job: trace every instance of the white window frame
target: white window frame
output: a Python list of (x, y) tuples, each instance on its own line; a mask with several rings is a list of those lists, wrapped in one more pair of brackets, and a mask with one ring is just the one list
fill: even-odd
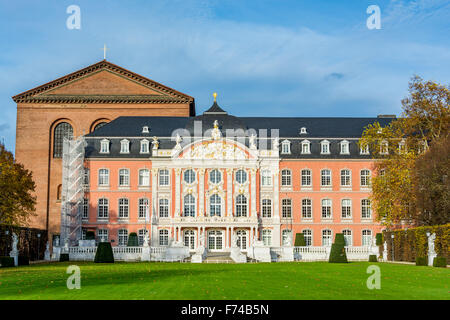
[(381, 140), (380, 147), (380, 154), (383, 155), (388, 155), (389, 153), (389, 144), (387, 140), (383, 140), (382, 142)]
[(162, 246), (168, 246), (169, 244), (169, 230), (165, 229), (159, 229), (158, 234), (159, 245)]
[(344, 237), (345, 245), (346, 246), (353, 246), (353, 237), (352, 230), (350, 229), (345, 229), (341, 231)]
[(212, 184), (216, 185), (222, 182), (223, 177), (222, 176), (222, 172), (218, 169), (214, 169), (209, 172), (209, 182)]
[(100, 242), (109, 242), (109, 230), (107, 229), (98, 229), (97, 232), (97, 236)]
[[(139, 169), (138, 176), (138, 182), (140, 187), (149, 187), (150, 185), (150, 170), (146, 168), (141, 168), (143, 169)], [(144, 183), (147, 182), (146, 184)], [(144, 174), (145, 173), (147, 174)], [(145, 181), (146, 180), (148, 181)]]
[(170, 186), (170, 171), (167, 169), (160, 169), (158, 172), (158, 178), (159, 186), (164, 187)]
[(217, 194), (214, 194), (209, 197), (209, 215), (210, 217), (215, 216), (221, 217), (222, 215), (222, 208), (223, 200), (221, 196)]
[(362, 241), (361, 245), (364, 246), (370, 246), (372, 241), (372, 230), (368, 229), (365, 229), (361, 231), (362, 237)]
[(302, 219), (312, 219), (312, 212), (313, 214), (312, 207), (312, 199), (308, 198), (305, 198), (301, 199), (301, 206), (302, 204), (301, 211)]
[[(328, 219), (332, 219), (333, 215), (332, 204), (333, 204), (332, 200), (328, 198), (323, 198), (325, 199), (321, 199), (321, 219), (327, 220)], [(324, 210), (325, 209), (327, 210)]]
[(119, 187), (129, 187), (130, 185), (130, 170), (127, 168), (120, 168), (119, 171), (118, 179), (119, 179), (118, 183)]
[[(311, 148), (310, 146), (311, 144), (309, 140), (303, 140), (301, 143), (301, 154), (311, 154)], [(306, 150), (305, 148), (306, 146)]]
[[(312, 170), (310, 169), (302, 169), (301, 172), (301, 186), (304, 187), (311, 187), (312, 185)], [(309, 180), (309, 182), (308, 184), (304, 184), (304, 180)]]
[(271, 218), (272, 216), (272, 199), (266, 198), (265, 198), (261, 200), (261, 209), (262, 217), (265, 218)]
[[(97, 218), (100, 219), (108, 219), (109, 217), (109, 199), (104, 197), (102, 197), (97, 200)], [(102, 204), (99, 203), (102, 202)]]
[(110, 170), (106, 168), (100, 168), (98, 171), (98, 186), (101, 187), (109, 187), (110, 181)]
[(129, 199), (124, 197), (118, 199), (118, 218), (121, 219), (128, 219), (129, 217)]
[(149, 199), (144, 197), (145, 198), (139, 198), (138, 201), (138, 219), (147, 219), (148, 221), (149, 215)]
[(292, 173), (290, 169), (283, 169), (281, 172), (281, 186), (284, 187), (291, 187), (292, 185)]
[(284, 219), (288, 219), (292, 218), (292, 199), (290, 198), (283, 198), (281, 202), (282, 206), (282, 218)]
[(351, 219), (352, 217), (352, 201), (353, 200), (345, 198), (347, 199), (341, 199), (341, 218), (344, 219)]
[(322, 233), (322, 246), (331, 246), (332, 244), (332, 240), (333, 234), (332, 230), (328, 229), (323, 229), (321, 235)]
[(188, 184), (192, 184), (195, 183), (196, 179), (196, 174), (194, 170), (192, 169), (188, 169), (183, 172), (183, 178), (184, 182)]
[(272, 186), (272, 174), (270, 170), (268, 169), (263, 169), (261, 172), (261, 185), (264, 187), (268, 187)]
[(361, 145), (360, 148), (360, 155), (368, 155), (370, 154), (369, 145)]
[(196, 199), (192, 194), (188, 194), (183, 197), (183, 215), (186, 217), (195, 217), (196, 215)]
[(320, 142), (321, 146), (321, 152), (319, 153), (324, 154), (330, 154), (330, 142), (328, 140), (324, 140)]
[(169, 199), (165, 198), (159, 198), (158, 201), (158, 216), (161, 218), (169, 218), (170, 212), (170, 208)]
[(350, 145), (349, 141), (345, 140), (344, 140), (340, 142), (340, 154), (347, 155), (351, 154), (350, 153)]
[(150, 153), (149, 149), (150, 151), (150, 145), (149, 140), (145, 139), (144, 139), (140, 141), (140, 153), (143, 154), (148, 154)]
[(284, 154), (291, 154), (291, 150), (290, 145), (291, 147), (291, 142), (288, 140), (284, 140), (281, 144), (281, 153)]
[(364, 198), (366, 199), (361, 199), (361, 219), (372, 219), (372, 212), (371, 203), (370, 199)]
[(235, 207), (236, 217), (247, 217), (248, 215), (248, 200), (246, 196), (242, 194), (241, 194), (237, 196), (235, 200)]
[(341, 187), (351, 187), (352, 185), (352, 173), (350, 169), (345, 168), (340, 170), (340, 183)]
[(120, 141), (120, 147), (121, 145), (120, 152), (122, 154), (129, 154), (130, 152), (130, 141), (126, 139), (124, 139)]
[[(321, 187), (331, 187), (332, 185), (332, 170), (326, 168), (321, 170)], [(330, 182), (328, 184), (324, 184), (324, 182), (325, 180)], [(330, 174), (326, 174), (325, 176), (325, 172), (327, 172)]]
[(304, 236), (306, 246), (312, 246), (313, 244), (313, 233), (311, 229), (303, 229), (302, 232)]
[(262, 232), (262, 237), (263, 245), (267, 247), (270, 247), (272, 244), (272, 230), (270, 229), (263, 229)]
[[(360, 186), (366, 188), (370, 187), (371, 175), (371, 171), (368, 169), (364, 169), (360, 170)], [(364, 176), (363, 174), (364, 172)], [(367, 172), (367, 176), (366, 174)]]
[(110, 141), (108, 139), (104, 139), (100, 141), (100, 148), (99, 153), (103, 154), (107, 154), (111, 151), (109, 149), (110, 143)]
[(248, 175), (246, 171), (242, 169), (238, 169), (235, 174), (235, 178), (236, 182), (240, 184), (244, 184), (246, 183), (248, 179)]
[(128, 230), (126, 229), (122, 228), (118, 230), (118, 246), (127, 246), (128, 240), (128, 235), (129, 237)]
[(285, 246), (289, 246), (289, 247), (293, 245), (291, 241), (291, 243), (287, 243), (288, 238), (289, 239), (293, 240), (292, 235), (292, 230), (290, 229), (283, 229), (282, 232), (282, 245)]
[(83, 220), (87, 220), (89, 217), (89, 206), (90, 206), (89, 202), (89, 198), (83, 198), (82, 214), (82, 218)]

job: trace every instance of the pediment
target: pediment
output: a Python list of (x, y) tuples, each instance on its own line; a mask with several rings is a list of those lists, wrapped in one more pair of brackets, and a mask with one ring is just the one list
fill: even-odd
[(47, 91), (38, 95), (40, 96), (45, 95), (106, 95), (110, 96), (119, 95), (162, 95), (163, 93), (153, 90), (146, 86), (130, 79), (107, 70), (100, 70), (100, 71), (72, 81), (68, 83)]
[(197, 142), (187, 146), (179, 153), (178, 158), (192, 160), (240, 160), (251, 159), (256, 158), (249, 149), (233, 141), (229, 141), (225, 139), (219, 140), (206, 140), (199, 142)]
[(35, 102), (54, 103), (58, 103), (62, 102), (71, 103), (89, 102), (98, 103), (114, 103), (118, 102), (145, 103), (189, 103), (195, 100), (191, 97), (152, 80), (137, 74), (104, 60), (97, 63), (17, 95), (13, 97), (14, 102), (31, 103)]

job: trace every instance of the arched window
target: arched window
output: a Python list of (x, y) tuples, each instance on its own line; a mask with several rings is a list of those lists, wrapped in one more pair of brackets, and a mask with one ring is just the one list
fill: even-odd
[(221, 216), (221, 198), (220, 196), (215, 194), (210, 197), (210, 216)]
[(190, 194), (189, 194), (184, 197), (184, 216), (188, 216), (195, 217), (195, 197)]
[(238, 195), (236, 199), (236, 217), (247, 217), (247, 198), (243, 195)]
[(69, 123), (65, 122), (61, 122), (56, 126), (54, 130), (53, 149), (53, 157), (56, 158), (62, 158), (63, 152), (63, 144), (64, 138), (71, 139), (69, 140), (73, 139), (73, 129), (71, 125)]
[(108, 123), (106, 122), (99, 122), (98, 125), (97, 123), (93, 129), (93, 131), (94, 131), (102, 127)]

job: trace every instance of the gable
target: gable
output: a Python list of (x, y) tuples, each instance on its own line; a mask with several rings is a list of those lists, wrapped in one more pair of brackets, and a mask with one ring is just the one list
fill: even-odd
[(194, 99), (188, 95), (182, 93), (152, 80), (137, 74), (104, 60), (97, 63), (17, 95), (12, 98), (16, 103), (183, 103), (194, 104)]
[(40, 96), (45, 95), (160, 95), (163, 93), (153, 90), (146, 86), (107, 70), (102, 70), (97, 72), (75, 80), (40, 94)]

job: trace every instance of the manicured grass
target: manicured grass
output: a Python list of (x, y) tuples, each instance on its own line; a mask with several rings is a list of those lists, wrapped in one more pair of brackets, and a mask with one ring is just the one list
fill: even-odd
[[(271, 263), (249, 264), (193, 264), (171, 263), (126, 263), (100, 264), (77, 262), (62, 262), (0, 269), (0, 299), (280, 299), (284, 300), (297, 299), (450, 299), (449, 287), (450, 273), (448, 269), (395, 264), (362, 262), (345, 264), (331, 264), (322, 262), (312, 263)], [(67, 290), (66, 283), (68, 276), (66, 269), (72, 263), (81, 267), (81, 289)], [(367, 267), (374, 264), (379, 266), (381, 271), (381, 290), (369, 290), (366, 285), (367, 278), (371, 275), (366, 273)]]

